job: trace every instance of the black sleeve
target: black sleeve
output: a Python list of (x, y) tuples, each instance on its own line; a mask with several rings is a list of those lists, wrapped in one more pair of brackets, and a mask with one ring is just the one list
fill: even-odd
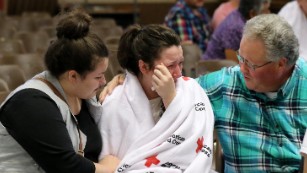
[(25, 89), (15, 94), (4, 106), (0, 114), (0, 120), (7, 129), (10, 134), (14, 137), (33, 158), (46, 172), (59, 173), (95, 173), (95, 166), (93, 162), (75, 153), (66, 126), (59, 109), (54, 101), (47, 95), (39, 90), (31, 89)]

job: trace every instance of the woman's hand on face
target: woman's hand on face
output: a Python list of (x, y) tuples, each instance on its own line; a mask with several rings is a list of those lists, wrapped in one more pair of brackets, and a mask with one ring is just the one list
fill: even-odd
[(153, 80), (152, 82), (153, 88), (158, 94), (162, 99), (165, 107), (167, 108), (168, 106), (176, 95), (175, 83), (173, 78), (171, 74), (167, 68), (164, 64), (160, 64), (155, 67), (153, 77), (152, 76)]
[(107, 84), (103, 89), (101, 93), (99, 95), (99, 102), (102, 103), (106, 97), (106, 96), (111, 94), (114, 89), (119, 85), (123, 84), (123, 83), (125, 79), (125, 74), (119, 74), (115, 76), (114, 76), (112, 80), (109, 82)]

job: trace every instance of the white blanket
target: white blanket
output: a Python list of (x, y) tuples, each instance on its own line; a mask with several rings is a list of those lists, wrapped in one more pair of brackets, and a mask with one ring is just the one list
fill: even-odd
[(135, 76), (128, 73), (123, 85), (117, 87), (109, 97), (107, 97), (102, 106), (102, 110), (97, 107), (91, 109), (100, 128), (103, 139), (103, 150), (100, 158), (110, 154), (118, 157), (122, 160), (116, 172), (126, 172), (135, 173), (140, 172), (165, 173), (180, 172), (203, 173), (210, 172), (212, 162), (213, 150), (213, 134), (214, 118), (212, 109), (208, 98), (203, 89), (198, 85), (194, 79), (183, 77), (178, 79), (176, 85), (177, 95), (163, 114), (160, 120), (155, 124), (153, 118), (149, 102), (139, 82)]

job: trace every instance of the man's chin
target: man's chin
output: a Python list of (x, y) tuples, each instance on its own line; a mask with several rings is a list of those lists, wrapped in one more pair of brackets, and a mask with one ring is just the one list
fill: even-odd
[(262, 90), (261, 91), (261, 87), (260, 89), (258, 85), (258, 87), (252, 84), (250, 84), (246, 83), (246, 86), (248, 89), (258, 93), (263, 93), (266, 91)]
[(255, 86), (251, 81), (250, 83), (249, 79), (246, 80), (245, 78), (245, 83), (246, 87), (250, 90), (255, 90)]

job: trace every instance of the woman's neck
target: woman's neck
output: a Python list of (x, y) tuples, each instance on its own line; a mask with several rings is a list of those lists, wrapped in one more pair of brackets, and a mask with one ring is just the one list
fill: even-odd
[(74, 115), (78, 115), (80, 113), (81, 109), (81, 99), (79, 98), (74, 94), (72, 86), (66, 81), (64, 80), (60, 80), (59, 82), (63, 90), (65, 95), (66, 101), (72, 114)]
[(74, 115), (78, 115), (80, 113), (81, 109), (81, 99), (80, 99), (77, 97), (67, 97), (67, 103), (69, 107), (72, 114)]

